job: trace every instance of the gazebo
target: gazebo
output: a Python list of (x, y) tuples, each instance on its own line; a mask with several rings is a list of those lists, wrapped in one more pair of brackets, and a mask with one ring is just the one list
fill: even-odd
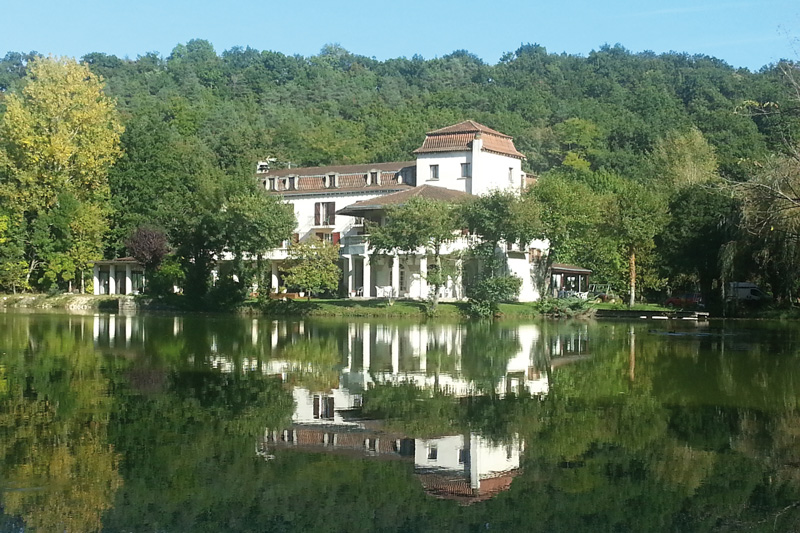
[(124, 295), (141, 293), (145, 286), (144, 267), (131, 256), (117, 259), (96, 261), (93, 268), (93, 294), (98, 295), (104, 295), (119, 294)]

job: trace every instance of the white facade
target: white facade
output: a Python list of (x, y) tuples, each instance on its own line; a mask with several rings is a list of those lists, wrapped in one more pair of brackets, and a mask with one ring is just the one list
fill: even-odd
[[(527, 176), (522, 170), (522, 155), (517, 152), (510, 137), (468, 120), (463, 123), (429, 133), (414, 162), (287, 170), (262, 175), (265, 185), (271, 190), (284, 192), (284, 199), (293, 205), (297, 223), (295, 239), (320, 238), (340, 245), (341, 265), (343, 272), (342, 295), (348, 297), (390, 297), (428, 299), (430, 287), (426, 281), (428, 263), (432, 258), (427, 250), (395, 257), (380, 256), (373, 253), (364, 230), (363, 219), (337, 213), (345, 208), (367, 202), (377, 207), (370, 214), (380, 216), (381, 209), (375, 199), (425, 185), (481, 196), (495, 190), (521, 191), (527, 183)], [(535, 241), (524, 247), (497, 251), (504, 255), (509, 273), (523, 279), (519, 301), (533, 301), (541, 298), (543, 278), (539, 271), (539, 260), (548, 246), (546, 241)], [(459, 238), (448, 245), (444, 255), (452, 273), (439, 296), (442, 300), (465, 300), (463, 264), (446, 256), (468, 249), (473, 242), (468, 238)], [(268, 257), (273, 263), (271, 290), (276, 293), (280, 286), (280, 262), (286, 258), (287, 240), (282, 248), (273, 251)], [(305, 183), (314, 184), (306, 189)]]
[[(495, 190), (507, 190), (520, 191), (524, 187), (526, 174), (522, 171), (520, 158), (489, 152), (482, 150), (482, 141), (479, 137), (473, 141), (471, 150), (465, 151), (419, 153), (417, 157), (417, 185), (426, 184), (464, 192), (475, 195), (483, 195)], [(435, 172), (430, 169), (436, 167)]]

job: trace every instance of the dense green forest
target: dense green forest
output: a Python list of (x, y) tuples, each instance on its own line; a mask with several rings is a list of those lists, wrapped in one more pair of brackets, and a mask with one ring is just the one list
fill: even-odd
[[(258, 221), (257, 211), (279, 212), (275, 203), (256, 194), (252, 177), (255, 161), (269, 157), (293, 166), (409, 160), (427, 131), (470, 118), (514, 137), (517, 148), (527, 156), (526, 169), (541, 178), (526, 198), (535, 203), (540, 232), (552, 241), (550, 261), (573, 262), (594, 269), (594, 280), (612, 283), (621, 293), (628, 286), (631, 266), (638, 272), (636, 292), (699, 288), (713, 296), (725, 280), (755, 280), (784, 302), (795, 297), (800, 266), (793, 185), (800, 177), (796, 148), (800, 127), (797, 66), (789, 62), (765, 67), (759, 72), (733, 68), (715, 57), (630, 52), (620, 46), (605, 46), (584, 56), (552, 54), (539, 45), (525, 45), (491, 66), (466, 50), (427, 60), (417, 56), (378, 61), (329, 44), (316, 56), (304, 57), (237, 47), (218, 54), (208, 41), (196, 40), (176, 46), (168, 57), (148, 53), (133, 60), (95, 52), (80, 59), (104, 84), (104, 93), (116, 101), (116, 121), (125, 129), (107, 173), (108, 188), (100, 216), (109, 222), (95, 253), (111, 257), (126, 254), (125, 243), (135, 229), (145, 224), (164, 230), (174, 255), (171, 272), (205, 295), (209, 266), (220, 249), (257, 253), (273, 244), (288, 223), (283, 213)], [(63, 288), (82, 274), (81, 253), (66, 252), (82, 234), (73, 224), (53, 231), (72, 216), (47, 206), (45, 223), (27, 216), (28, 230), (15, 222), (8, 185), (16, 165), (7, 129), (0, 150), (0, 182), (6, 192), (1, 206), (0, 287), (7, 290)], [(9, 52), (0, 62), (0, 113), (8, 114), (9, 98), (35, 82), (26, 72), (37, 54)], [(243, 220), (255, 227), (279, 228), (261, 242), (239, 242)], [(77, 193), (76, 212), (88, 201)], [(238, 219), (222, 206), (238, 206)]]

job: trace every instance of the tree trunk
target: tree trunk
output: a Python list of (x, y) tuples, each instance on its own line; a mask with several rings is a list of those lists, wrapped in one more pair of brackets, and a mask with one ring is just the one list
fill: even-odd
[(85, 294), (85, 275), (84, 270), (80, 270), (81, 280), (80, 292), (81, 294)]
[(630, 274), (630, 288), (629, 307), (633, 307), (635, 304), (636, 276), (635, 249), (631, 247), (630, 254), (629, 262)]
[(26, 275), (26, 286), (30, 287), (30, 279), (34, 270), (35, 270), (38, 265), (39, 261), (35, 259), (31, 259)]

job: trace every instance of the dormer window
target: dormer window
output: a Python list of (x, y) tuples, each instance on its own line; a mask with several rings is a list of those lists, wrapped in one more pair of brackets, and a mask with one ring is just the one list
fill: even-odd
[(289, 176), (287, 179), (288, 186), (288, 190), (296, 190), (296, 177), (294, 176)]
[(325, 176), (324, 180), (324, 184), (326, 188), (333, 188), (338, 187), (338, 174), (334, 173), (332, 173)]
[(276, 179), (274, 178), (269, 178), (268, 181), (268, 190), (273, 191), (277, 190), (276, 189)]
[(379, 185), (379, 172), (376, 170), (371, 170), (368, 174), (366, 180), (366, 182), (368, 186), (373, 185)]

